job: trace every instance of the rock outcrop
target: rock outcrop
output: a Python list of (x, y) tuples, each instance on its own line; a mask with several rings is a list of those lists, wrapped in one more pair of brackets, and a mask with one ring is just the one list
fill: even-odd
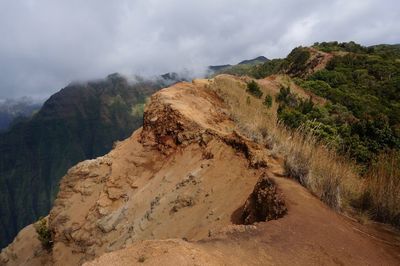
[(252, 224), (256, 222), (263, 222), (272, 220), (277, 219), (283, 217), (287, 213), (287, 209), (284, 202), (282, 193), (278, 192), (275, 182), (271, 179), (264, 173), (260, 178), (255, 186), (254, 190), (249, 197), (244, 206), (242, 214), (242, 220), (244, 224)]

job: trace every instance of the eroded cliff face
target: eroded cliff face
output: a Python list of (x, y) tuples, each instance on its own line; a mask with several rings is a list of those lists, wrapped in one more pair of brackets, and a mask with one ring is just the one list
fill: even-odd
[(229, 117), (221, 100), (212, 90), (206, 88), (206, 80), (192, 83), (180, 83), (153, 95), (145, 111), (143, 128), (136, 131), (130, 138), (118, 143), (110, 153), (94, 160), (85, 161), (70, 169), (60, 184), (60, 191), (49, 216), (49, 226), (54, 238), (54, 245), (51, 255), (51, 263), (58, 265), (76, 265), (97, 257), (104, 253), (120, 249), (139, 240), (152, 239), (183, 238), (189, 240), (206, 239), (232, 222), (234, 212), (242, 207), (267, 165), (266, 157), (261, 153), (261, 148), (234, 131), (234, 123)]

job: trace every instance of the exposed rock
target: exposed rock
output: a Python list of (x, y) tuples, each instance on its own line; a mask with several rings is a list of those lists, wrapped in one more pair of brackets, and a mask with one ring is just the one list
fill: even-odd
[(170, 213), (174, 213), (179, 211), (179, 210), (183, 208), (192, 206), (195, 204), (195, 200), (194, 197), (190, 196), (186, 196), (178, 195), (175, 201), (173, 201), (173, 206), (171, 209)]
[(256, 222), (263, 222), (280, 218), (284, 216), (288, 212), (283, 199), (283, 195), (278, 191), (276, 186), (274, 182), (264, 173), (259, 180), (255, 186), (253, 191), (246, 202), (243, 209), (242, 218), (244, 224), (252, 224)]
[(264, 152), (260, 151), (263, 148), (256, 144), (257, 143), (252, 142), (241, 135), (235, 131), (233, 133), (223, 138), (226, 143), (231, 146), (236, 150), (244, 154), (244, 155), (249, 161), (249, 166), (256, 168), (262, 168), (267, 167), (267, 157)]
[(126, 207), (122, 207), (122, 208), (98, 220), (97, 224), (100, 229), (105, 233), (109, 233), (110, 231), (115, 229), (115, 228), (125, 217)]

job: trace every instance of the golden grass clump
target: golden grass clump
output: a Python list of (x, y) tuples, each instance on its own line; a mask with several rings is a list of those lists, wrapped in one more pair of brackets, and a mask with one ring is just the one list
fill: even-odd
[(400, 226), (400, 151), (390, 151), (380, 155), (369, 171), (366, 176), (366, 186), (367, 204), (370, 210), (371, 216), (380, 221), (391, 223), (397, 226)]

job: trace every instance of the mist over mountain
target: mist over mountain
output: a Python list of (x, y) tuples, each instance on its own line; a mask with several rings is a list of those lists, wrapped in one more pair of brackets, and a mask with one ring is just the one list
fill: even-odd
[(14, 120), (20, 120), (25, 119), (31, 117), (34, 113), (40, 109), (42, 102), (40, 101), (35, 101), (28, 97), (25, 97), (17, 99), (6, 99), (0, 100), (0, 132), (5, 131), (9, 128), (11, 124), (16, 122), (18, 122)]

